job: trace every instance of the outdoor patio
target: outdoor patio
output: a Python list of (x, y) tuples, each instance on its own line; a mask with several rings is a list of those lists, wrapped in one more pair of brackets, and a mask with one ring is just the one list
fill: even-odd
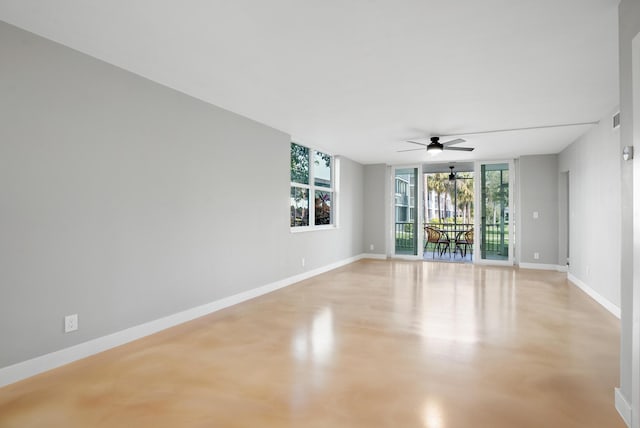
[[(426, 232), (424, 232), (422, 253), (424, 261), (440, 261), (464, 263), (473, 261), (474, 255), (477, 251), (474, 244), (467, 246), (466, 255), (461, 254), (460, 248), (456, 249), (456, 237), (460, 237), (463, 232), (474, 229), (472, 224), (447, 224), (425, 223), (423, 229), (424, 230), (429, 226), (441, 232), (443, 239), (448, 240), (450, 246), (428, 242)], [(503, 260), (508, 257), (508, 224), (486, 224), (484, 228), (484, 259)], [(417, 250), (417, 239), (414, 233), (414, 223), (398, 222), (395, 229), (396, 240), (395, 244), (396, 254), (416, 255)]]
[(454, 254), (452, 251), (450, 255), (448, 251), (440, 255), (437, 250), (434, 253), (430, 247), (423, 252), (423, 259), (426, 261), (453, 262), (456, 263), (473, 263), (473, 250), (468, 250), (466, 256), (462, 256), (459, 251)]

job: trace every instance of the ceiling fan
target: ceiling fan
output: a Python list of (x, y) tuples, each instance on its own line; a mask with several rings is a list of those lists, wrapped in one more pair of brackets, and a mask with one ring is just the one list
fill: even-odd
[[(537, 125), (525, 127), (499, 129), (471, 132), (467, 132), (455, 134), (443, 135), (439, 137), (430, 137), (431, 143), (427, 144), (411, 140), (404, 140), (407, 142), (419, 145), (424, 146), (429, 155), (436, 155), (440, 153), (444, 150), (469, 151), (473, 151), (475, 148), (465, 147), (451, 147), (451, 146), (467, 141), (466, 140), (459, 138), (442, 143), (438, 142), (441, 137), (451, 137), (459, 135), (475, 135), (501, 133), (519, 131), (527, 131), (541, 129), (593, 125), (600, 123), (596, 121), (594, 122), (585, 122)], [(402, 152), (424, 150), (421, 148), (419, 149), (414, 149), (400, 150), (397, 152)]]
[[(406, 142), (423, 146), (425, 147), (428, 155), (435, 155), (440, 153), (444, 150), (467, 151), (472, 151), (475, 149), (471, 147), (453, 147), (451, 146), (467, 141), (459, 138), (442, 143), (439, 142), (440, 137), (431, 137), (430, 139), (431, 143), (427, 144), (411, 140), (407, 140)], [(425, 150), (422, 148), (417, 149), (412, 149), (400, 150), (397, 152), (405, 152), (410, 151)]]

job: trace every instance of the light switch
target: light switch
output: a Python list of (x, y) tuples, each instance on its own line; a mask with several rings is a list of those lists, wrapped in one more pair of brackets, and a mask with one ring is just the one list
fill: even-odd
[(533, 219), (538, 219), (539, 217), (539, 213), (538, 211), (534, 211), (533, 214)]

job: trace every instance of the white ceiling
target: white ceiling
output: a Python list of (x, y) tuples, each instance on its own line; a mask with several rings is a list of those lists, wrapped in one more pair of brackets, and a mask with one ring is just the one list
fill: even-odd
[[(476, 131), (598, 121), (618, 105), (617, 0), (547, 0), (525, 1), (501, 0), (347, 0), (186, 0), (180, 1), (158, 0), (0, 0), (0, 19), (206, 101), (291, 134), (296, 141), (365, 163), (410, 163), (427, 161), (426, 151), (396, 153), (415, 146), (402, 141), (432, 135), (457, 135)], [(511, 158), (526, 154), (559, 152), (591, 127), (578, 126), (503, 133), (462, 136), (475, 152), (444, 152), (437, 161)]]

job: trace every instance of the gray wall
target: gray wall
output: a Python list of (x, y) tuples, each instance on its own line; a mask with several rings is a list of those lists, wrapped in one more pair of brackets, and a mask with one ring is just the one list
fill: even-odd
[[(558, 264), (558, 176), (557, 155), (537, 155), (535, 156), (522, 156), (519, 160), (519, 201), (520, 207), (518, 211), (520, 236), (520, 263)], [(534, 252), (539, 253), (539, 260), (534, 259)], [(538, 219), (533, 218), (533, 212), (538, 212)]]
[[(365, 252), (375, 254), (386, 254), (385, 246), (386, 244), (386, 228), (385, 217), (386, 209), (385, 186), (387, 165), (382, 164), (375, 165), (365, 165), (364, 170), (365, 181), (364, 186), (364, 215), (363, 219)], [(374, 245), (374, 250), (370, 250), (370, 245)]]
[(569, 202), (570, 232), (570, 261), (569, 272), (616, 306), (620, 307), (620, 252), (621, 226), (620, 173), (619, 132), (612, 129), (611, 117), (616, 111), (612, 111), (610, 115), (605, 116), (598, 125), (559, 154), (558, 173), (569, 171), (570, 177)]
[[(363, 166), (341, 158), (340, 229), (292, 234), (289, 229), (289, 135), (202, 102), (16, 28), (0, 22), (0, 118), (0, 324), (0, 368), (21, 361), (216, 300), (362, 253)], [(80, 330), (68, 335), (62, 332), (63, 315), (79, 313)], [(301, 257), (306, 257), (306, 268), (301, 266)]]
[[(636, 277), (635, 281), (640, 282), (640, 260), (636, 254), (634, 263), (633, 251), (635, 239), (635, 248), (640, 248), (640, 228), (633, 229), (633, 212), (634, 200), (640, 196), (634, 194), (634, 186), (636, 191), (640, 191), (639, 185), (633, 183), (633, 164), (637, 169), (640, 161), (640, 147), (635, 146), (636, 156), (633, 162), (622, 162), (622, 173), (620, 185), (622, 193), (621, 256), (620, 262), (621, 266), (621, 365), (620, 390), (629, 403), (634, 403), (636, 414), (640, 410), (637, 405), (640, 400), (636, 384), (635, 395), (632, 400), (632, 356), (633, 294), (634, 272)], [(640, 0), (622, 0), (619, 9), (619, 54), (621, 126), (620, 133), (620, 148), (633, 144), (634, 126), (633, 122), (632, 45), (632, 41), (640, 32)], [(635, 427), (640, 426), (638, 421), (640, 415), (635, 414)], [(636, 366), (640, 363), (635, 361)]]

